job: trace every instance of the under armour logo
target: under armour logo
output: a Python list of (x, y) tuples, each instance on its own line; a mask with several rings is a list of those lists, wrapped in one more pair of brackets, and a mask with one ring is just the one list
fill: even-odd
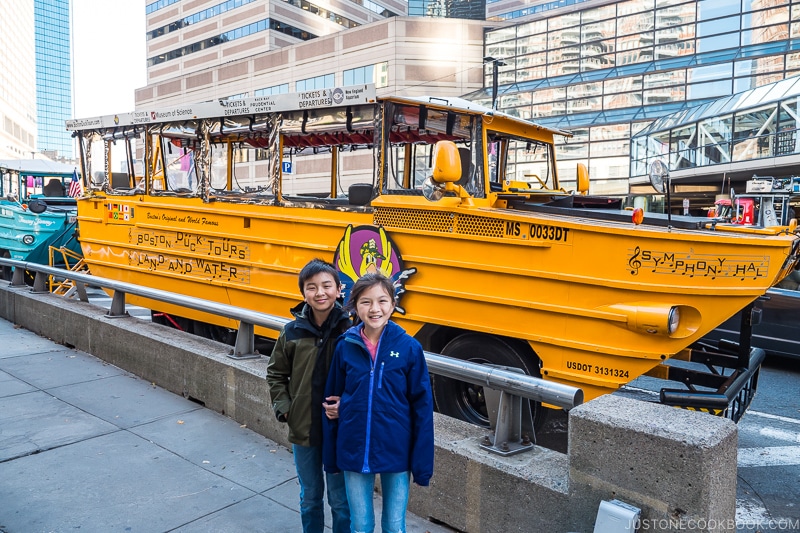
[(399, 352), (391, 351), (390, 352), (390, 357), (400, 358), (399, 357)]

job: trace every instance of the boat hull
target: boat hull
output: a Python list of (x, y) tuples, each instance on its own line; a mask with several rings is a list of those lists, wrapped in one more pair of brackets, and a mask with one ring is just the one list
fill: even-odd
[(0, 249), (7, 253), (8, 257), (12, 259), (43, 264), (47, 264), (49, 260), (49, 246), (57, 247), (64, 246), (75, 252), (80, 252), (80, 247), (75, 237), (77, 212), (76, 207), (65, 207), (49, 208), (41, 213), (35, 213), (23, 208), (17, 203), (3, 201), (0, 205)]
[[(542, 377), (583, 388), (587, 399), (610, 392), (685, 349), (761, 295), (788, 271), (794, 236), (779, 238), (719, 231), (695, 231), (603, 221), (579, 217), (508, 210), (455, 207), (418, 198), (379, 198), (372, 209), (354, 209), (332, 201), (326, 208), (293, 207), (154, 196), (94, 196), (77, 202), (84, 260), (95, 275), (203, 298), (284, 317), (301, 298), (296, 273), (313, 257), (336, 262), (347, 286), (368, 270), (380, 270), (393, 278), (400, 292), (397, 320), (409, 333), (421, 337), (433, 328), (451, 328), (519, 339), (529, 343), (541, 360)], [(238, 325), (222, 318), (129, 296), (132, 304), (234, 328)], [(669, 332), (665, 320), (677, 308), (681, 317), (676, 330)], [(256, 331), (274, 339), (277, 331)]]

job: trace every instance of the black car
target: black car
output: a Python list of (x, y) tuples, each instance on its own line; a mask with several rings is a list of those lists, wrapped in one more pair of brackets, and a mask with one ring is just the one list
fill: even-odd
[[(800, 359), (800, 282), (800, 271), (795, 271), (777, 287), (769, 290), (765, 296), (756, 303), (756, 307), (762, 307), (761, 323), (753, 327), (752, 345), (764, 349), (767, 354)], [(737, 314), (706, 336), (703, 340), (715, 340), (726, 339), (734, 341), (738, 341), (740, 323), (740, 313)]]

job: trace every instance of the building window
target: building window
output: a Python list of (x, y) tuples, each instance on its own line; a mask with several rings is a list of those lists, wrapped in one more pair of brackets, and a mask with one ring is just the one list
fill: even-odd
[(378, 88), (388, 87), (388, 62), (384, 62), (376, 64), (369, 65), (343, 71), (343, 81), (344, 85), (357, 85), (373, 83)]
[(222, 44), (268, 30), (274, 30), (302, 40), (309, 40), (317, 37), (317, 36), (276, 20), (267, 18), (204, 40), (151, 57), (147, 62), (148, 67), (178, 58)]
[(151, 39), (156, 38), (171, 32), (180, 30), (207, 19), (221, 14), (233, 9), (250, 3), (255, 0), (228, 0), (199, 12), (175, 21), (151, 31), (147, 32), (147, 39)]
[(319, 76), (296, 81), (295, 89), (297, 92), (306, 91), (317, 89), (331, 88), (335, 86), (334, 74), (327, 74)]
[(180, 1), (181, 0), (158, 0), (147, 5), (146, 6), (146, 15), (156, 11)]
[(308, 13), (314, 14), (320, 17), (335, 23), (345, 28), (353, 28), (359, 26), (359, 23), (344, 16), (317, 5), (304, 0), (283, 0), (286, 2)]
[(287, 83), (285, 84), (277, 85), (265, 88), (259, 89), (254, 91), (254, 97), (269, 96), (281, 94), (285, 94), (289, 92), (289, 84)]

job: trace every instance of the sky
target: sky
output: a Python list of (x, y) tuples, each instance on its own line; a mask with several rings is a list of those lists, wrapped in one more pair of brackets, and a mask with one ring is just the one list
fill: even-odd
[(135, 107), (135, 90), (146, 85), (145, 4), (153, 0), (73, 0), (73, 62), (74, 90), (73, 95), (74, 119), (133, 111)]

